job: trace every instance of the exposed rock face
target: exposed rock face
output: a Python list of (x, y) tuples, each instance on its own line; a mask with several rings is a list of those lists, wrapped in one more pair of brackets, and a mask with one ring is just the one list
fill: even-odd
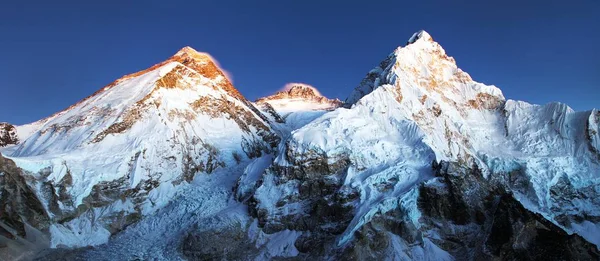
[[(435, 249), (431, 249), (431, 242), (458, 260), (595, 260), (600, 258), (600, 253), (595, 246), (577, 235), (570, 235), (543, 217), (524, 208), (499, 181), (485, 179), (477, 168), (469, 168), (457, 163), (448, 163), (434, 164), (436, 178), (419, 186), (415, 193), (414, 204), (402, 205), (384, 212), (377, 213), (370, 222), (357, 232), (356, 240), (342, 252), (342, 259), (388, 258), (393, 257), (419, 260), (434, 255)], [(420, 253), (413, 249), (423, 249), (431, 253)], [(411, 217), (412, 213), (420, 213), (419, 217)], [(399, 246), (405, 251), (398, 254)]]
[(19, 141), (18, 136), (17, 138), (16, 128), (12, 125), (8, 123), (0, 123), (0, 147), (4, 147), (8, 145), (13, 145), (18, 143)]
[(257, 104), (261, 110), (262, 110), (268, 114), (273, 118), (275, 122), (280, 123), (285, 123), (285, 119), (280, 115), (270, 103), (266, 102), (260, 102), (262, 103), (257, 103)]
[[(396, 56), (391, 54), (387, 58), (381, 61), (379, 65), (367, 73), (367, 74), (362, 80), (360, 84), (355, 89), (346, 99), (344, 102), (345, 107), (351, 107), (355, 103), (361, 98), (366, 95), (372, 92), (373, 90), (381, 85), (387, 84), (391, 84), (393, 81), (393, 79), (387, 76), (390, 75), (383, 72), (389, 71), (396, 62)], [(398, 99), (401, 100), (401, 95)]]
[(430, 230), (438, 231), (443, 238), (432, 241), (458, 259), (481, 260), (534, 260), (549, 259), (572, 260), (591, 260), (600, 258), (600, 254), (595, 246), (577, 235), (570, 235), (541, 215), (528, 210), (516, 200), (500, 179), (485, 179), (477, 167), (470, 168), (460, 164), (443, 162), (435, 167), (438, 178), (419, 187), (418, 207), (423, 212), (421, 231)]
[[(44, 206), (37, 197), (35, 189), (31, 187), (34, 177), (31, 175), (24, 173), (21, 169), (17, 167), (13, 161), (0, 155), (0, 221), (8, 227), (0, 227), (0, 235), (10, 238), (14, 238), (16, 236), (25, 237), (25, 223), (29, 224), (40, 229), (47, 229), (50, 219)], [(13, 229), (15, 233), (6, 229)]]
[[(444, 258), (462, 260), (542, 260), (547, 259), (570, 260), (595, 260), (600, 258), (600, 253), (596, 247), (578, 235), (571, 235), (541, 215), (526, 209), (507, 188), (507, 177), (485, 178), (477, 166), (468, 167), (461, 163), (444, 162), (432, 165), (435, 178), (418, 186), (402, 197), (398, 198), (393, 207), (379, 210), (354, 233), (352, 240), (340, 246), (337, 241), (355, 213), (354, 204), (360, 195), (348, 193), (346, 188), (337, 184), (323, 182), (324, 177), (319, 178), (314, 168), (303, 168), (274, 171), (272, 166), (265, 174), (265, 178), (270, 179), (277, 175), (275, 183), (282, 184), (291, 180), (296, 184), (308, 181), (314, 189), (302, 189), (303, 185), (298, 185), (301, 189), (283, 196), (284, 200), (276, 203), (280, 207), (289, 204), (305, 206), (306, 213), (287, 215), (280, 209), (269, 210), (262, 208), (259, 199), (253, 198), (249, 200), (250, 211), (258, 220), (259, 227), (267, 234), (277, 233), (286, 229), (304, 232), (296, 241), (295, 246), (299, 253), (297, 258), (306, 259), (360, 260), (393, 258), (419, 260), (430, 258)], [(246, 236), (238, 236), (242, 240), (226, 253), (257, 253), (248, 245)], [(186, 248), (206, 248), (204, 243), (197, 242), (203, 237), (198, 235), (186, 241)], [(241, 228), (234, 233), (241, 233), (245, 229)], [(322, 173), (337, 173), (327, 170)]]
[(34, 180), (36, 176), (24, 172), (16, 166), (13, 161), (4, 157), (0, 153), (0, 260), (26, 260), (32, 258), (39, 250), (49, 247), (48, 239), (46, 235), (51, 218), (42, 202), (37, 195)]
[[(355, 191), (346, 187), (342, 188), (342, 180), (340, 176), (347, 168), (349, 161), (343, 154), (334, 159), (315, 151), (308, 151), (302, 155), (292, 154), (292, 148), (286, 158), (292, 162), (293, 166), (284, 166), (274, 165), (267, 169), (262, 179), (257, 184), (256, 192), (249, 200), (250, 214), (258, 219), (258, 223), (265, 233), (272, 234), (286, 229), (293, 230), (308, 230), (316, 233), (337, 234), (343, 231), (352, 217), (352, 210), (351, 203), (358, 196)], [(270, 198), (262, 192), (266, 189), (274, 189), (278, 190), (277, 198)]]

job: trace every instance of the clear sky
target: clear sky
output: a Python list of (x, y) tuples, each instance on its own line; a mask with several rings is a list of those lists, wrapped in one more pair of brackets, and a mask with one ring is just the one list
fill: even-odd
[(549, 1), (529, 0), (479, 1), (311, 1), (214, 0), (181, 2), (175, 1), (110, 1), (4, 1), (0, 8), (0, 120), (21, 124), (41, 119), (65, 108), (99, 89), (123, 75), (144, 69), (169, 57), (182, 47), (189, 45), (197, 50), (211, 53), (233, 76), (235, 86), (251, 100), (273, 93), (288, 82), (303, 82), (315, 86), (326, 96), (344, 99), (367, 73), (399, 45), (403, 45), (416, 30), (425, 29), (456, 59), (459, 66), (478, 81), (500, 87), (508, 98), (543, 104), (553, 101), (565, 102), (578, 111), (600, 107), (600, 0)]

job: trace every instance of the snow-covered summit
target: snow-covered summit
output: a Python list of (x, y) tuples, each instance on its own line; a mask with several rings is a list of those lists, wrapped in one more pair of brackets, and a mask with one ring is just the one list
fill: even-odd
[(420, 39), (422, 39), (425, 41), (433, 41), (433, 39), (429, 33), (428, 33), (424, 30), (419, 30), (412, 35), (407, 42), (407, 45), (415, 42)]
[(283, 127), (283, 134), (296, 129), (308, 123), (324, 113), (335, 109), (341, 106), (342, 102), (337, 99), (330, 99), (324, 96), (314, 87), (310, 85), (302, 83), (288, 83), (279, 91), (272, 95), (257, 99), (255, 104), (265, 112), (264, 114), (274, 118), (274, 122), (285, 123)]
[(293, 98), (306, 98), (323, 97), (319, 91), (314, 87), (310, 85), (301, 83), (287, 83), (282, 92), (288, 94), (288, 97)]
[(200, 52), (189, 46), (186, 46), (182, 48), (173, 56), (189, 56), (194, 57), (199, 59), (210, 58), (210, 55), (206, 53)]
[(487, 86), (473, 81), (470, 75), (460, 69), (453, 58), (449, 56), (439, 43), (435, 42), (427, 32), (419, 31), (411, 37), (412, 43), (404, 47), (399, 47), (382, 61), (378, 66), (371, 70), (345, 100), (346, 105), (350, 106), (380, 86), (390, 85), (399, 91), (405, 86), (412, 82), (416, 82), (419, 90), (430, 97), (433, 94), (438, 95), (445, 100), (451, 100), (460, 105), (474, 98), (479, 92), (499, 100), (504, 100), (502, 92), (494, 86)]
[(307, 101), (322, 102), (334, 102), (338, 99), (329, 99), (325, 97), (314, 87), (310, 85), (302, 83), (287, 83), (281, 91), (276, 92), (275, 94), (265, 97), (257, 99), (256, 102), (263, 102), (276, 100), (293, 99), (299, 99)]
[(257, 99), (256, 104), (268, 103), (278, 111), (282, 111), (286, 112), (293, 111), (326, 110), (331, 110), (338, 107), (343, 103), (337, 99), (330, 99), (321, 95), (321, 93), (314, 87), (310, 85), (302, 83), (289, 83), (284, 86), (283, 90), (269, 96)]

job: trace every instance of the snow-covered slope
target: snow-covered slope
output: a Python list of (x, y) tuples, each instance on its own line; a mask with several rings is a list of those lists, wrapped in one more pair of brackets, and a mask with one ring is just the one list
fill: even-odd
[(253, 158), (270, 151), (279, 139), (270, 127), (266, 117), (239, 93), (225, 77), (209, 56), (186, 47), (169, 59), (146, 70), (123, 77), (69, 108), (48, 118), (20, 128), (26, 138), (15, 147), (2, 152), (28, 173), (29, 186), (37, 187), (37, 196), (52, 220), (47, 228), (51, 232), (51, 245), (81, 246), (101, 244), (107, 241), (109, 236), (146, 215), (165, 205), (177, 191), (177, 187), (187, 184), (199, 173), (210, 173), (217, 169), (231, 166), (246, 158)]
[[(326, 114), (294, 132), (266, 171), (249, 202), (262, 228), (271, 232), (287, 229), (308, 230), (322, 240), (333, 233), (337, 247), (351, 246), (355, 249), (360, 242), (355, 236), (374, 224), (373, 220), (393, 211), (398, 211), (415, 226), (410, 230), (420, 234), (420, 244), (410, 244), (402, 240), (394, 243), (396, 251), (413, 252), (404, 258), (425, 259), (444, 259), (442, 246), (429, 243), (441, 240), (440, 236), (421, 228), (427, 226), (418, 218), (421, 206), (408, 203), (423, 200), (419, 186), (450, 187), (448, 179), (439, 181), (435, 176), (448, 174), (435, 168), (439, 164), (455, 164), (469, 170), (459, 173), (481, 173), (485, 182), (511, 192), (529, 210), (539, 213), (568, 232), (575, 232), (599, 246), (600, 203), (597, 199), (600, 182), (600, 167), (598, 153), (598, 111), (575, 112), (565, 105), (557, 103), (540, 106), (505, 99), (498, 88), (473, 81), (469, 75), (458, 68), (453, 58), (424, 30), (410, 37), (407, 46), (398, 48), (368, 74), (346, 100), (348, 109), (341, 108)], [(427, 248), (433, 256), (420, 256)], [(337, 209), (336, 213), (327, 213), (323, 208)]]

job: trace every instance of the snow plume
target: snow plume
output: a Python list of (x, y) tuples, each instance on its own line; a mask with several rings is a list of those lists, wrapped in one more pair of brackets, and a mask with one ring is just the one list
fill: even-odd
[(232, 73), (229, 71), (223, 68), (219, 62), (212, 56), (208, 53), (201, 53), (209, 57), (212, 61), (224, 75), (232, 84), (234, 83), (234, 79)]

